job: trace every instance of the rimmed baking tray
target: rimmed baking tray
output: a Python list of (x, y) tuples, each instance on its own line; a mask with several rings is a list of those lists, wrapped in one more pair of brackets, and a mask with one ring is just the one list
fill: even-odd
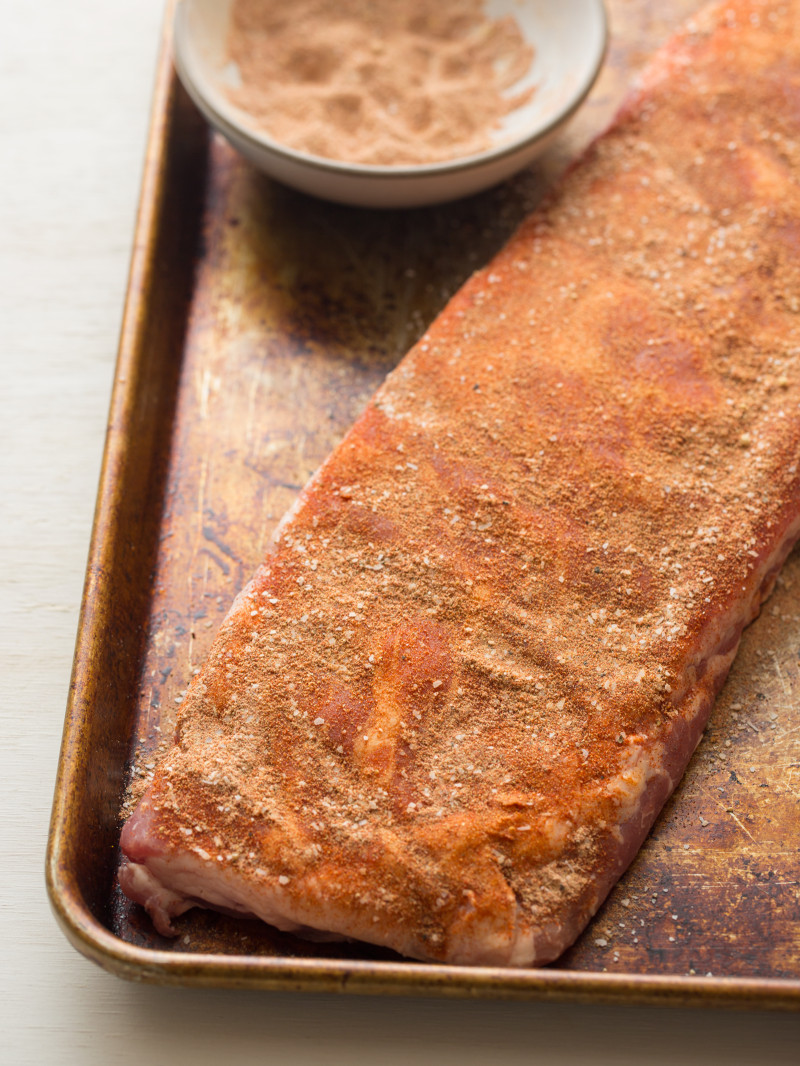
[(800, 557), (791, 558), (762, 617), (752, 626), (690, 770), (635, 862), (575, 947), (550, 968), (514, 971), (419, 964), (365, 945), (313, 945), (247, 922), (195, 910), (183, 916), (177, 940), (164, 940), (116, 888), (119, 830), (126, 806), (139, 794), (172, 727), (175, 709), (233, 596), (257, 564), (277, 521), (379, 383), (463, 279), (499, 246), (561, 168), (609, 118), (633, 69), (697, 3), (683, 0), (664, 15), (651, 0), (609, 3), (613, 36), (608, 69), (567, 139), (536, 169), (485, 195), (436, 209), (391, 213), (348, 209), (302, 197), (265, 180), (210, 133), (176, 82), (171, 62), (168, 13), (60, 763), (47, 859), (48, 885), (56, 916), (78, 950), (121, 977), (158, 983), (362, 992), (588, 999), (796, 1008), (800, 1000)]

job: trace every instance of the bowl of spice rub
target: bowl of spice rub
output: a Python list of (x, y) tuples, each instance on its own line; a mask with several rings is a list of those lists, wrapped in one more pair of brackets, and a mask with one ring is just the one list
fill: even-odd
[(508, 178), (543, 152), (585, 99), (603, 65), (608, 31), (603, 0), (209, 0), (180, 0), (175, 16), (175, 62), (182, 83), (211, 124), (257, 167), (283, 183), (322, 198), (367, 207), (409, 207), (446, 201), (472, 194)]

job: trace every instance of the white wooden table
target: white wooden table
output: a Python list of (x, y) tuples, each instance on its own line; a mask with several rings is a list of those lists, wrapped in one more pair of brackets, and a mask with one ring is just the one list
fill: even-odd
[(2, 630), (0, 792), (3, 814), (0, 824), (0, 1062), (15, 1066), (35, 1064), (247, 1064), (263, 1061), (294, 1064), (497, 1063), (615, 1063), (797, 1064), (800, 1060), (800, 1015), (741, 1014), (519, 1003), (459, 1002), (166, 990), (128, 985), (91, 966), (66, 943), (49, 912), (42, 879), (45, 842), (124, 289), (163, 0), (5, 0), (0, 7), (0, 445), (0, 626)]

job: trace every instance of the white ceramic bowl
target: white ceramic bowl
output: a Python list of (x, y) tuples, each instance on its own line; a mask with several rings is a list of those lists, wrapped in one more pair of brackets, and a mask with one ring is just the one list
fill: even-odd
[(182, 83), (210, 123), (259, 169), (286, 184), (322, 198), (365, 207), (409, 207), (448, 201), (480, 191), (510, 177), (544, 151), (582, 103), (600, 71), (605, 54), (608, 29), (603, 0), (487, 0), (486, 9), (491, 18), (512, 14), (536, 53), (528, 74), (514, 88), (516, 92), (532, 85), (536, 87), (529, 102), (508, 115), (493, 137), (493, 147), (480, 153), (443, 162), (422, 165), (382, 166), (350, 163), (307, 154), (283, 145), (256, 127), (248, 114), (231, 103), (224, 89), (231, 72), (226, 57), (227, 28), (232, 0), (179, 0), (175, 23), (175, 62)]

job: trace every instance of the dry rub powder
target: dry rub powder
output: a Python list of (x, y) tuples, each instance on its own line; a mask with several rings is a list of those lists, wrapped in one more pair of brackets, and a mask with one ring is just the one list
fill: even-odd
[(476, 153), (492, 146), (491, 134), (506, 114), (528, 101), (533, 90), (508, 95), (510, 88), (529, 70), (533, 55), (513, 17), (490, 19), (479, 0), (234, 0), (227, 52), (241, 75), (241, 87), (228, 90), (232, 102), (251, 114), (258, 125), (279, 142), (314, 155), (368, 164), (391, 165), (429, 163)]

